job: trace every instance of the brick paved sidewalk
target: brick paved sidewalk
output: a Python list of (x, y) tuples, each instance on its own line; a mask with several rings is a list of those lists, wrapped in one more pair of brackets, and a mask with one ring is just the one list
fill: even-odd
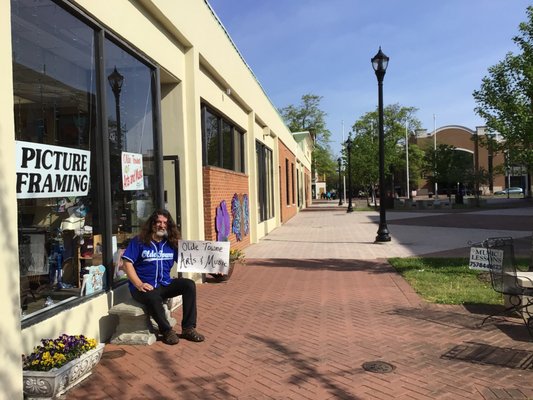
[[(488, 225), (473, 229), (424, 214), (391, 215), (393, 241), (386, 245), (372, 244), (376, 228), (374, 216), (361, 213), (350, 214), (328, 211), (299, 214), (260, 242), (247, 248), (248, 260), (246, 266), (238, 266), (228, 283), (198, 285), (199, 330), (208, 337), (202, 344), (181, 341), (177, 346), (167, 346), (160, 342), (148, 347), (106, 345), (103, 358), (90, 378), (62, 398), (71, 400), (82, 399), (280, 399), (307, 400), (340, 399), (352, 400), (365, 399), (533, 399), (533, 344), (520, 320), (495, 320), (479, 329), (481, 320), (494, 309), (426, 304), (382, 258), (392, 254), (426, 254), (430, 251), (451, 255), (472, 236), (483, 238), (496, 231), (500, 234), (511, 234), (521, 240), (531, 233), (515, 226), (513, 231), (505, 230), (506, 219), (497, 213), (481, 218)], [(388, 362), (394, 369), (387, 373), (368, 372), (362, 367), (365, 362)], [(181, 309), (173, 316), (181, 320)], [(532, 215), (529, 210), (518, 215)], [(411, 218), (421, 218), (416, 224)]]
[[(159, 342), (149, 347), (107, 345), (103, 358), (90, 379), (68, 393), (67, 399), (425, 399), (533, 399), (532, 347), (523, 325), (508, 323), (476, 327), (484, 315), (470, 312), (461, 307), (441, 307), (425, 305), (405, 282), (386, 263), (349, 260), (249, 260), (248, 264), (237, 268), (231, 280), (226, 283), (202, 285), (198, 288), (200, 327), (208, 339), (203, 343), (182, 342), (172, 348)], [(370, 361), (384, 361), (396, 367), (391, 373), (366, 372), (361, 365)]]

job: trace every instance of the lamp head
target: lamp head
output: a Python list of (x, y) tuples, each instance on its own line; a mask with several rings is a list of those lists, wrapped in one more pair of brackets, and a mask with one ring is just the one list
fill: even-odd
[(120, 74), (115, 66), (113, 71), (108, 77), (108, 81), (114, 93), (120, 93), (120, 91), (123, 85), (124, 80), (124, 76)]
[(347, 146), (348, 151), (350, 151), (352, 144), (351, 132), (348, 137), (348, 138), (345, 143), (346, 143), (346, 148)]
[(388, 67), (389, 57), (385, 55), (382, 51), (380, 46), (378, 53), (371, 59), (372, 65), (378, 79), (383, 79), (384, 76), (387, 68)]

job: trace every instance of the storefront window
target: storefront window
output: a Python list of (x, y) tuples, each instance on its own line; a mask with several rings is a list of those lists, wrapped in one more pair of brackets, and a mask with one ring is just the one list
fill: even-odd
[[(55, 308), (60, 309), (64, 303), (105, 290), (113, 281), (127, 278), (119, 267), (121, 251), (155, 208), (159, 182), (155, 174), (160, 161), (156, 156), (155, 143), (153, 86), (155, 82), (154, 68), (149, 66), (84, 22), (53, 1), (11, 0), (12, 22), (13, 72), (19, 255), (22, 316), (23, 320)], [(111, 199), (111, 218), (107, 217), (109, 206), (106, 199)], [(98, 73), (102, 68), (105, 75), (100, 78)], [(97, 91), (101, 87), (105, 87), (104, 94)], [(106, 103), (105, 111), (100, 105)]]
[(202, 104), (202, 133), (203, 149), (204, 153), (203, 157), (204, 165), (214, 166), (243, 173), (245, 172), (244, 161), (244, 133), (239, 130), (236, 126), (224, 118), (218, 115), (210, 109), (206, 105)]
[(156, 203), (156, 186), (153, 117), (152, 70), (136, 58), (110, 40), (106, 40), (104, 49), (105, 59), (105, 73), (108, 81), (106, 87), (111, 179), (112, 223), (114, 263), (114, 280), (126, 278), (122, 269), (120, 256), (131, 238), (139, 233), (141, 226), (153, 211)]
[(14, 104), (17, 174), (18, 222), (22, 316), (30, 316), (74, 298), (102, 289), (101, 278), (95, 287), (92, 281), (87, 283), (87, 274), (98, 271), (98, 277), (103, 278), (101, 251), (102, 233), (99, 227), (95, 159), (96, 111), (95, 32), (52, 2), (12, 1), (13, 74), (14, 78)]
[(257, 172), (258, 202), (257, 202), (259, 221), (261, 222), (271, 218), (274, 216), (273, 189), (273, 175), (272, 150), (265, 146), (262, 142), (256, 141), (256, 156)]

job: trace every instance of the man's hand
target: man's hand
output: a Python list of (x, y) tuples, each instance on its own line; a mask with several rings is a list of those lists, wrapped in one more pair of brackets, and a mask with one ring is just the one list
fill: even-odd
[(137, 290), (141, 292), (145, 292), (150, 291), (154, 289), (153, 286), (148, 283), (141, 283), (141, 284), (137, 286)]

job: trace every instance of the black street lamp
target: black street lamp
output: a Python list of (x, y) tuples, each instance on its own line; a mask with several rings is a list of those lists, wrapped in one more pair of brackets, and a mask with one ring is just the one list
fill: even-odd
[(341, 158), (338, 158), (338, 176), (339, 174), (338, 188), (339, 204), (337, 205), (341, 206), (343, 205), (342, 194), (341, 196), (342, 191), (341, 178), (341, 170), (342, 162)]
[(353, 212), (352, 199), (352, 189), (351, 168), (351, 153), (352, 145), (351, 134), (350, 134), (346, 142), (346, 146), (348, 162), (348, 199), (349, 199), (347, 211), (348, 213)]
[(115, 66), (113, 71), (108, 77), (108, 81), (110, 85), (115, 98), (116, 118), (117, 127), (116, 129), (116, 133), (118, 152), (122, 151), (122, 139), (120, 113), (120, 95), (121, 91), (124, 81), (124, 76), (120, 74)]
[(384, 180), (385, 182), (384, 161), (385, 156), (384, 147), (384, 129), (383, 106), (383, 81), (386, 71), (388, 65), (389, 59), (382, 51), (380, 47), (378, 52), (371, 60), (378, 82), (378, 100), (379, 122), (379, 172), (380, 206), (380, 222), (376, 238), (376, 242), (386, 242), (391, 240), (386, 221), (385, 196), (386, 196)]

